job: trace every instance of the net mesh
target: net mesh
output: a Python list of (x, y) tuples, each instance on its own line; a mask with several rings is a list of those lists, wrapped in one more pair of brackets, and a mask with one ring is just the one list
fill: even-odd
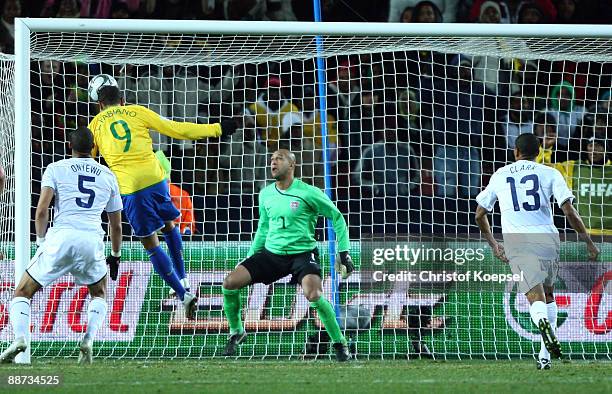
[[(362, 357), (410, 357), (430, 351), (436, 358), (530, 358), (539, 348), (537, 333), (530, 324), (527, 299), (501, 284), (490, 288), (458, 286), (453, 280), (426, 291), (402, 282), (373, 283), (368, 268), (378, 244), (371, 235), (467, 233), (477, 231), (472, 219), (476, 197), (494, 170), (512, 158), (515, 137), (524, 132), (535, 132), (549, 148), (541, 154), (543, 163), (569, 163), (579, 211), (594, 234), (610, 230), (608, 180), (612, 173), (606, 166), (585, 164), (590, 137), (608, 142), (612, 72), (610, 41), (604, 39), (323, 36), (326, 71), (332, 198), (348, 222), (352, 254), (361, 269), (333, 290), (329, 274), (329, 254), (322, 220), (316, 228), (324, 274), (324, 291), (329, 297), (338, 294), (340, 319), (355, 351)], [(163, 151), (170, 161), (172, 183), (191, 196), (174, 200), (183, 213), (184, 252), (190, 283), (200, 297), (196, 321), (184, 320), (180, 303), (168, 295), (168, 289), (152, 270), (144, 251), (133, 237), (125, 244), (119, 281), (109, 284), (109, 314), (96, 343), (96, 356), (113, 358), (206, 357), (219, 355), (225, 343), (228, 328), (222, 313), (222, 279), (246, 253), (257, 225), (258, 191), (270, 180), (268, 166), (270, 153), (283, 146), (297, 153), (299, 178), (322, 188), (324, 184), (321, 117), (315, 70), (316, 42), (313, 36), (235, 36), (115, 33), (31, 33), (32, 172), (33, 204), (37, 201), (42, 173), (49, 163), (68, 157), (67, 132), (90, 121), (98, 107), (87, 99), (87, 82), (97, 73), (108, 73), (116, 77), (128, 103), (144, 105), (167, 118), (208, 124), (230, 116), (240, 120), (240, 129), (233, 137), (192, 142), (172, 140), (153, 131), (154, 149)], [(248, 340), (240, 349), (240, 357), (327, 357), (329, 346), (320, 322), (298, 289), (286, 278), (272, 285), (257, 284), (241, 294)], [(608, 290), (610, 263), (588, 266), (597, 271), (575, 275), (573, 262), (585, 260), (580, 246), (570, 242), (562, 247), (566, 262), (557, 296), (561, 314), (558, 333), (572, 358), (609, 357), (612, 325), (607, 317), (612, 300)], [(33, 357), (75, 357), (86, 319), (87, 292), (68, 275), (36, 296), (33, 306)], [(508, 270), (487, 251), (485, 260), (470, 268), (490, 272)], [(10, 63), (3, 63), (3, 84), (12, 82)], [(464, 240), (459, 245), (487, 248), (480, 241)], [(600, 294), (595, 314), (585, 312), (595, 305), (591, 295)], [(9, 341), (11, 328), (5, 324), (0, 337)], [(0, 156), (10, 176), (11, 157)], [(603, 261), (610, 261), (608, 244), (603, 243)], [(3, 103), (11, 99), (13, 91), (2, 89)], [(3, 124), (11, 124), (12, 113), (2, 112)], [(10, 279), (11, 265), (6, 261), (2, 276)], [(563, 219), (555, 217), (560, 230), (569, 229)], [(493, 215), (494, 230), (499, 231), (499, 216)], [(13, 130), (2, 131), (9, 145)], [(132, 233), (125, 223), (124, 235)]]

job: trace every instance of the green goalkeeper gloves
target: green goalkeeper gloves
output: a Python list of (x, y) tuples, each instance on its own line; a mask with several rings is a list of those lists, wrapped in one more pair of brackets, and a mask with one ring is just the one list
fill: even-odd
[(340, 256), (340, 260), (336, 259), (335, 266), (336, 272), (340, 273), (343, 279), (347, 279), (351, 274), (354, 270), (354, 266), (351, 257), (347, 251), (339, 252)]

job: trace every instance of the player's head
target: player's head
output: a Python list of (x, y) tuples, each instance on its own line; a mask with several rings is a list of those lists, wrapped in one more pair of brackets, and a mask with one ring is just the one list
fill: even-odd
[(539, 153), (540, 143), (539, 139), (533, 134), (529, 133), (522, 134), (516, 139), (514, 151), (515, 159), (518, 160), (534, 160)]
[(107, 85), (102, 87), (98, 92), (98, 102), (102, 109), (109, 106), (119, 105), (123, 105), (123, 97), (119, 88), (116, 86)]
[(294, 175), (296, 164), (296, 159), (293, 153), (286, 149), (279, 149), (272, 154), (271, 161), (271, 170), (273, 178), (278, 181), (282, 181), (290, 177), (292, 178)]
[(80, 127), (72, 132), (70, 138), (70, 142), (72, 153), (74, 157), (87, 157), (91, 155), (91, 152), (94, 146), (94, 137), (91, 131), (86, 127)]

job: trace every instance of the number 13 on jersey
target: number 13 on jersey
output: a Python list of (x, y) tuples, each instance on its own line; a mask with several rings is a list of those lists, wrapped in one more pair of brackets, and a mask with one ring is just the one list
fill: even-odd
[[(531, 181), (531, 188), (525, 190), (526, 197), (533, 197), (533, 205), (526, 201), (522, 203), (522, 208), (526, 211), (535, 211), (540, 209), (541, 203), (540, 205), (539, 184), (539, 177), (535, 174), (530, 174), (525, 176), (520, 180), (520, 184), (526, 184)], [(506, 180), (510, 185), (511, 194), (513, 203), (514, 211), (520, 211), (521, 207), (519, 204), (518, 199), (516, 187), (516, 180), (512, 177), (507, 177)]]

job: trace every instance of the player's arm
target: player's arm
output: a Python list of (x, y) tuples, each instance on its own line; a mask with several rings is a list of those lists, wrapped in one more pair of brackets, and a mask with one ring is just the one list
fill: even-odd
[(208, 124), (199, 124), (188, 122), (178, 122), (166, 119), (154, 112), (144, 107), (140, 107), (140, 113), (148, 127), (153, 129), (164, 135), (177, 139), (181, 139), (194, 140), (211, 137), (219, 137), (222, 135), (232, 135), (236, 130), (236, 123), (232, 120), (225, 120), (220, 123)]
[(497, 195), (494, 190), (493, 186), (496, 180), (495, 173), (491, 178), (489, 184), (484, 190), (480, 192), (476, 198), (478, 205), (475, 214), (475, 220), (481, 232), (492, 249), (495, 256), (505, 262), (509, 262), (505, 255), (503, 247), (493, 236), (488, 218), (488, 212), (492, 211), (495, 203), (497, 200)]
[(249, 251), (246, 257), (250, 257), (264, 248), (266, 239), (268, 233), (269, 227), (269, 218), (265, 209), (264, 204), (261, 193), (260, 192), (259, 205), (259, 214), (258, 227), (256, 233)]
[(595, 261), (599, 255), (599, 251), (597, 247), (592, 240), (589, 235), (582, 219), (569, 198), (565, 203), (562, 204), (561, 208), (564, 214), (571, 226), (576, 232), (580, 238), (582, 240), (586, 243), (589, 255), (589, 259)]
[(562, 175), (558, 170), (553, 170), (553, 177), (552, 190), (556, 201), (573, 229), (574, 229), (580, 238), (586, 243), (590, 260), (596, 260), (599, 254), (599, 251), (593, 242), (589, 235), (582, 219), (572, 204), (574, 197), (573, 193), (568, 187)]
[(41, 191), (35, 214), (35, 226), (37, 239), (35, 244), (40, 245), (44, 241), (49, 221), (49, 208), (54, 196), (54, 189), (47, 186), (42, 186)]
[(509, 262), (505, 255), (503, 247), (493, 236), (488, 218), (488, 213), (487, 209), (478, 204), (475, 215), (475, 220), (481, 232), (492, 249), (496, 257), (505, 262)]
[(310, 199), (315, 205), (315, 209), (322, 215), (327, 218), (331, 219), (333, 228), (338, 241), (338, 249), (340, 257), (340, 261), (336, 260), (336, 270), (341, 273), (343, 279), (348, 278), (354, 269), (353, 263), (349, 253), (350, 247), (347, 224), (342, 214), (328, 196), (318, 188), (313, 187), (312, 195)]
[(105, 209), (107, 213), (109, 221), (109, 229), (111, 241), (111, 252), (106, 261), (109, 266), (110, 275), (112, 280), (116, 280), (118, 275), (118, 268), (121, 256), (122, 235), (121, 212), (123, 207), (118, 184), (113, 175), (112, 193)]

